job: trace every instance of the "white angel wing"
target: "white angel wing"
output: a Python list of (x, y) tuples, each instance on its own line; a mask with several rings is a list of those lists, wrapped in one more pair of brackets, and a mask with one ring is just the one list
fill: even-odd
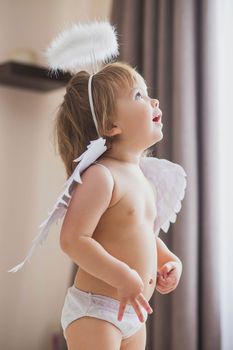
[(157, 216), (154, 223), (154, 232), (156, 233), (161, 228), (164, 232), (168, 231), (171, 222), (173, 223), (176, 221), (177, 215), (181, 208), (181, 200), (183, 200), (187, 184), (186, 177), (187, 175), (184, 170), (181, 166), (165, 159), (160, 159), (152, 157), (142, 157), (140, 161), (140, 167), (144, 174), (153, 184), (155, 188), (156, 192), (156, 200)]
[(48, 235), (51, 225), (56, 222), (64, 216), (70, 202), (71, 194), (76, 183), (82, 183), (80, 175), (91, 164), (97, 159), (105, 152), (107, 148), (105, 145), (106, 140), (101, 137), (98, 139), (90, 142), (88, 146), (86, 151), (80, 155), (81, 156), (73, 161), (79, 162), (75, 169), (73, 173), (68, 179), (65, 183), (63, 187), (65, 187), (61, 194), (59, 196), (52, 210), (47, 218), (39, 227), (39, 231), (37, 235), (33, 240), (33, 243), (26, 257), (23, 262), (19, 264), (7, 272), (16, 272), (22, 268), (26, 261), (30, 262), (30, 260), (37, 246), (45, 241)]

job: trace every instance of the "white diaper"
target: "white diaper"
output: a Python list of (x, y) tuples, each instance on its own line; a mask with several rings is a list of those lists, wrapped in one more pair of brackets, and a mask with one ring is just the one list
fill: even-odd
[[(68, 290), (66, 295), (61, 317), (61, 323), (63, 330), (63, 334), (66, 339), (65, 330), (68, 325), (72, 322), (82, 317), (87, 316), (93, 317), (108, 321), (116, 326), (122, 333), (123, 339), (127, 338), (134, 334), (144, 324), (139, 321), (137, 314), (132, 305), (126, 305), (122, 320), (118, 321), (117, 319), (120, 301), (116, 299), (110, 297), (83, 291), (79, 289), (73, 285)], [(146, 322), (148, 315), (147, 311), (141, 306), (141, 308), (144, 318), (144, 322)]]

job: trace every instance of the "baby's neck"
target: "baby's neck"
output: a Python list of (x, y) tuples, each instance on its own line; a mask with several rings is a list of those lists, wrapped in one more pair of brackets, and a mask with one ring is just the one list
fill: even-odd
[(107, 150), (103, 155), (105, 157), (111, 158), (124, 163), (131, 164), (139, 165), (140, 160), (142, 153), (143, 152), (138, 153), (134, 152), (126, 152), (128, 151), (117, 152), (110, 149), (111, 150)]
[(108, 157), (122, 162), (127, 163), (138, 165), (139, 165), (140, 159), (142, 155), (143, 151), (138, 151), (126, 149), (122, 148), (124, 147), (114, 146), (112, 145), (110, 149), (109, 149), (104, 153), (104, 157)]

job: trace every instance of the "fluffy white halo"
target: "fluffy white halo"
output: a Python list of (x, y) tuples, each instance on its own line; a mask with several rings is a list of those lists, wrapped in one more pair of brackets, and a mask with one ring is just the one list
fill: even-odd
[(88, 66), (95, 70), (97, 65), (100, 63), (104, 63), (109, 60), (119, 55), (117, 39), (117, 34), (114, 27), (108, 21), (93, 21), (95, 22), (74, 24), (69, 29), (62, 32), (52, 41), (45, 53), (46, 58), (52, 71), (61, 70), (65, 72), (76, 72)]

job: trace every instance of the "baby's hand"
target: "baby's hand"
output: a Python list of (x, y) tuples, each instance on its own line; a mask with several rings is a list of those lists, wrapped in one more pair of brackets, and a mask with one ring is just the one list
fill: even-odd
[(182, 271), (182, 263), (180, 262), (170, 261), (165, 264), (158, 270), (157, 277), (157, 281), (156, 290), (160, 292), (162, 294), (167, 294), (174, 290), (177, 286), (179, 282)]
[(133, 306), (138, 317), (141, 322), (144, 322), (144, 319), (142, 311), (140, 306), (144, 307), (148, 313), (152, 313), (153, 311), (148, 302), (142, 293), (144, 286), (143, 282), (136, 270), (132, 269), (131, 268), (127, 278), (123, 281), (122, 280), (122, 285), (116, 290), (118, 290), (118, 294), (120, 298), (120, 303), (118, 313), (118, 318), (117, 316), (118, 321), (121, 321), (123, 317), (124, 311), (128, 302)]

